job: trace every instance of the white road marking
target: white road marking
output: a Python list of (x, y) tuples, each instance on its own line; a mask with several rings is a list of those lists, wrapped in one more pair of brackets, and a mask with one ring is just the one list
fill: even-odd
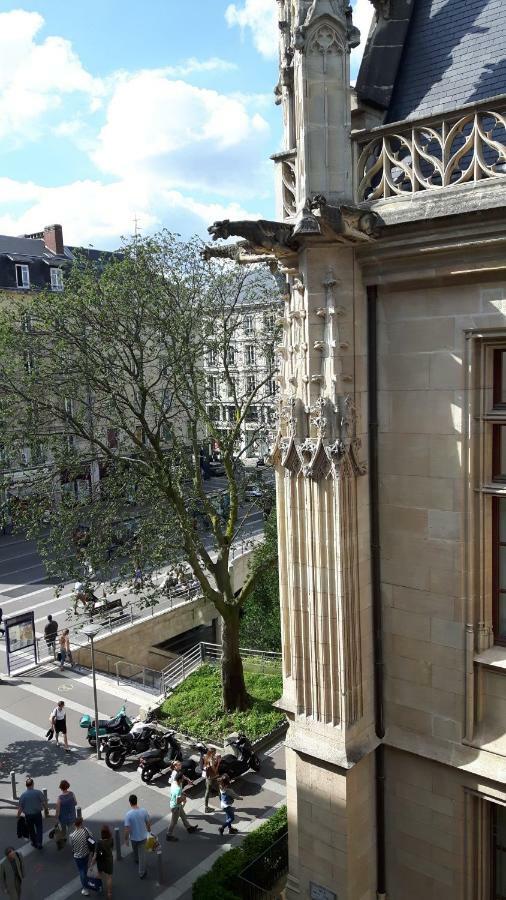
[[(20, 690), (48, 700), (53, 704), (56, 705), (57, 701), (56, 693), (47, 691), (41, 688), (37, 685), (33, 685), (24, 683), (17, 685)], [(92, 715), (94, 718), (94, 712), (91, 707), (87, 707), (72, 700), (65, 699), (65, 707), (73, 711), (79, 712), (82, 715)], [(111, 718), (108, 715), (99, 711), (99, 718)]]

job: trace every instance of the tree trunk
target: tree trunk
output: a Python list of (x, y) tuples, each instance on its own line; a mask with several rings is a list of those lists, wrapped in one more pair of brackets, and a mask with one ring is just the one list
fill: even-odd
[(223, 617), (222, 632), (222, 644), (223, 650), (222, 667), (223, 702), (225, 711), (246, 710), (249, 705), (249, 699), (245, 685), (242, 660), (239, 651), (239, 627), (240, 623), (239, 608), (231, 607)]

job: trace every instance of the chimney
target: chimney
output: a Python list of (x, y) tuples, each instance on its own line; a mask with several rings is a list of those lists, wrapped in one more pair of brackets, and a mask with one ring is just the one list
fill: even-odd
[(64, 255), (64, 247), (62, 226), (58, 224), (48, 226), (44, 226), (43, 237), (45, 246), (54, 253), (58, 255)]

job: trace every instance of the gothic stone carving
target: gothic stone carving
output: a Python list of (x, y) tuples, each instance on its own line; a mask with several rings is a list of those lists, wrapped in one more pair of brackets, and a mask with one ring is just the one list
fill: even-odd
[(226, 239), (232, 236), (243, 237), (252, 246), (271, 251), (276, 249), (284, 251), (297, 248), (293, 241), (293, 226), (286, 223), (266, 220), (259, 220), (255, 221), (243, 220), (232, 222), (228, 220), (222, 220), (216, 222), (207, 229), (213, 240)]

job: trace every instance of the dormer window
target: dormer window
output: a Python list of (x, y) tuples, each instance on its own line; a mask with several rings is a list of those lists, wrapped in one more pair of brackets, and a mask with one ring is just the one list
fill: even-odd
[(28, 289), (30, 286), (29, 265), (25, 264), (16, 264), (15, 268), (16, 272), (16, 283), (18, 288), (24, 289)]
[(63, 273), (61, 269), (56, 267), (50, 267), (51, 291), (63, 291)]

